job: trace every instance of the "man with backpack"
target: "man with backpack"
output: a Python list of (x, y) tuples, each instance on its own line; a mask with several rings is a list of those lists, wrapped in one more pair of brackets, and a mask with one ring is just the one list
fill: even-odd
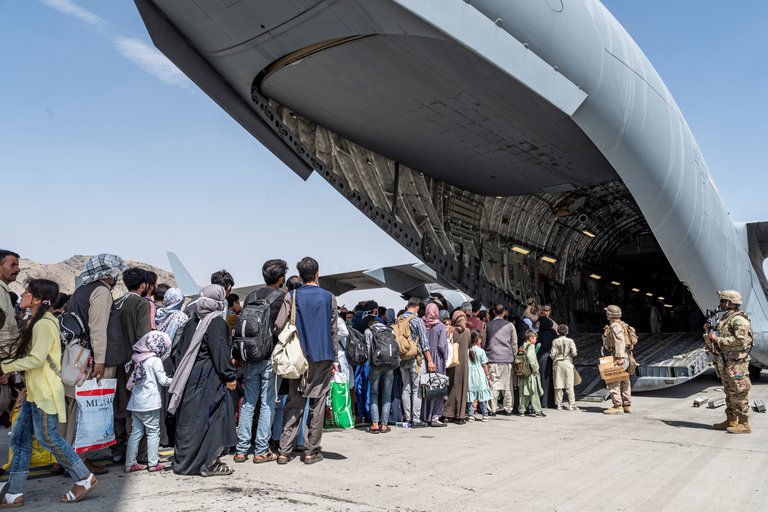
[[(628, 347), (631, 352), (632, 344), (630, 337), (630, 326), (621, 320), (622, 312), (618, 305), (610, 305), (605, 308), (606, 315), (609, 322), (605, 327), (602, 338), (604, 352), (613, 356), (615, 366), (625, 366), (625, 360), (629, 361)], [(612, 383), (607, 385), (612, 402), (612, 407), (603, 411), (603, 413), (613, 415), (627, 413), (631, 413), (631, 391), (630, 376), (621, 381)]]
[(245, 393), (239, 415), (238, 430), (238, 440), (234, 462), (238, 463), (245, 462), (251, 445), (253, 417), (257, 402), (261, 402), (256, 433), (253, 462), (257, 464), (272, 461), (278, 458), (268, 449), (276, 400), (276, 381), (271, 359), (272, 350), (277, 342), (277, 334), (274, 327), (285, 296), (282, 288), (285, 284), (288, 266), (283, 259), (271, 259), (263, 264), (262, 273), (266, 286), (249, 294), (244, 301), (244, 307), (235, 320), (233, 331), (233, 344), (235, 357), (244, 364), (243, 372)]
[[(366, 341), (369, 351), (370, 370), (369, 374), (370, 396), (370, 409), (372, 424), (366, 431), (370, 433), (387, 433), (391, 430), (388, 423), (392, 399), (392, 388), (394, 377), (394, 369), (400, 367), (400, 349), (394, 332), (377, 317), (372, 320), (365, 331)], [(381, 395), (381, 404), (378, 402)]]
[(302, 286), (290, 294), (286, 295), (277, 318), (275, 332), (281, 332), (291, 317), (292, 306), (295, 299), (295, 322), (303, 354), (308, 364), (308, 370), (303, 378), (289, 380), (288, 395), (284, 411), (284, 426), (280, 441), (278, 464), (287, 464), (292, 459), (291, 454), (295, 446), (305, 406), (309, 398), (309, 410), (304, 439), (304, 464), (313, 464), (323, 460), (320, 443), (322, 436), (326, 401), (337, 360), (338, 349), (337, 312), (336, 298), (329, 292), (318, 286), (319, 268), (317, 261), (310, 257), (305, 257), (297, 265), (297, 269), (303, 282)]
[[(78, 279), (80, 284), (69, 299), (67, 312), (78, 316), (86, 329), (84, 334), (88, 344), (92, 351), (93, 365), (91, 376), (99, 381), (103, 378), (114, 378), (116, 373), (116, 365), (113, 360), (123, 348), (119, 343), (121, 338), (119, 325), (116, 315), (112, 314), (113, 299), (111, 291), (117, 283), (121, 272), (126, 268), (121, 257), (110, 254), (101, 254), (91, 258), (84, 267)], [(67, 409), (66, 440), (70, 443), (74, 442), (77, 429), (77, 403), (74, 397), (74, 388), (65, 387)], [(94, 474), (102, 474), (107, 472), (106, 468), (94, 465), (84, 458), (87, 468)], [(108, 332), (119, 334), (116, 336), (108, 336)], [(115, 339), (118, 343), (110, 342)]]
[(427, 370), (435, 371), (426, 335), (426, 329), (422, 320), (418, 315), (421, 299), (417, 297), (411, 297), (407, 303), (405, 311), (397, 320), (393, 327), (395, 331), (400, 351), (400, 371), (403, 385), (402, 392), (402, 401), (404, 413), (404, 421), (409, 422), (412, 428), (418, 428), (427, 427), (426, 423), (420, 420), (422, 403), (420, 386), (421, 376), (426, 374)]

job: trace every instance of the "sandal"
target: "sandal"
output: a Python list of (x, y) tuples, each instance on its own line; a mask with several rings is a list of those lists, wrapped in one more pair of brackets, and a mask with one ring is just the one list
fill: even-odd
[(293, 458), (293, 456), (289, 456), (281, 455), (277, 457), (277, 464), (282, 465), (288, 464)]
[(385, 425), (385, 426), (380, 427), (379, 432), (383, 434), (391, 432), (391, 427)]
[(204, 477), (223, 476), (228, 476), (234, 473), (234, 470), (232, 469), (224, 463), (220, 462), (216, 462), (211, 466), (207, 469), (200, 472), (200, 476)]
[(23, 506), (24, 502), (23, 493), (16, 496), (12, 502), (8, 502), (7, 498), (10, 493), (6, 492), (10, 484), (6, 482), (0, 491), (0, 509), (19, 508)]
[(243, 463), (247, 461), (247, 455), (245, 454), (238, 453), (234, 455), (233, 460), (236, 463)]
[(263, 455), (254, 455), (253, 460), (253, 464), (259, 464), (275, 461), (279, 458), (275, 454), (270, 451)]
[[(86, 478), (75, 483), (70, 491), (68, 491), (66, 495), (60, 497), (60, 502), (65, 503), (76, 503), (80, 501), (97, 486), (98, 482), (93, 473), (90, 473)], [(83, 491), (78, 491), (79, 487)]]
[(378, 434), (380, 433), (380, 429), (378, 428), (374, 429), (373, 427), (369, 427), (364, 431), (371, 434)]
[(304, 460), (304, 464), (308, 464), (306, 465), (313, 464), (319, 462), (323, 460), (323, 456), (322, 453), (318, 453), (314, 455), (309, 455), (305, 456)]

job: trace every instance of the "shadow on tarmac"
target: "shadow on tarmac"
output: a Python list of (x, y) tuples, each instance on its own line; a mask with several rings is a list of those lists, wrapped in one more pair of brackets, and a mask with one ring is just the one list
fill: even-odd
[(702, 429), (708, 430), (712, 430), (712, 424), (708, 424), (692, 422), (687, 421), (669, 420), (658, 420), (670, 427), (679, 428)]

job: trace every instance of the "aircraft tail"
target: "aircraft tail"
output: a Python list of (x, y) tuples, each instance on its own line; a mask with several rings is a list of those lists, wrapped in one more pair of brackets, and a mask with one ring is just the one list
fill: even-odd
[(176, 281), (177, 287), (180, 288), (185, 296), (197, 296), (201, 288), (195, 281), (176, 254), (172, 252), (167, 252), (166, 254)]

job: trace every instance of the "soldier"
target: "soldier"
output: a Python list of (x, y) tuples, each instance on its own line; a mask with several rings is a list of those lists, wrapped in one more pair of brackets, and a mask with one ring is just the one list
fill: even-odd
[[(604, 352), (614, 357), (614, 361), (617, 366), (623, 366), (628, 355), (626, 346), (629, 341), (628, 325), (621, 320), (622, 311), (617, 305), (610, 305), (604, 309), (609, 323), (605, 328), (602, 338)], [(616, 414), (631, 413), (631, 388), (629, 376), (624, 380), (607, 384), (612, 402), (612, 407), (603, 411), (604, 414)]]
[(717, 331), (710, 330), (705, 336), (707, 347), (715, 353), (715, 362), (726, 396), (726, 420), (712, 426), (717, 430), (726, 430), (730, 433), (739, 434), (750, 434), (751, 430), (748, 421), (749, 402), (748, 395), (751, 384), (749, 373), (749, 355), (753, 342), (751, 323), (746, 313), (739, 310), (742, 300), (741, 294), (733, 290), (719, 291), (720, 309), (726, 312), (718, 324)]

